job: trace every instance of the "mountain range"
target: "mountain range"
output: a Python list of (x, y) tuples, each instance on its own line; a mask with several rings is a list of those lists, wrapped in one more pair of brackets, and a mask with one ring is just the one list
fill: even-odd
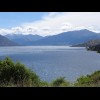
[(4, 35), (6, 39), (9, 39), (7, 40), (11, 41), (16, 44), (23, 45), (28, 45), (32, 46), (30, 45), (37, 46), (35, 45), (41, 46), (45, 45), (44, 46), (48, 45), (48, 46), (52, 45), (50, 46), (55, 45), (61, 45), (70, 46), (84, 43), (91, 40), (96, 40), (98, 39), (99, 41), (100, 37), (100, 34), (98, 33), (93, 32), (86, 29), (84, 29), (82, 30), (70, 31), (61, 33), (56, 35), (49, 36), (43, 37), (42, 36), (29, 34), (30, 35), (16, 34), (10, 34)]
[(1, 35), (0, 36), (0, 46), (18, 46), (18, 44), (12, 41), (5, 37)]
[(33, 45), (74, 45), (78, 44), (83, 43), (92, 39), (100, 39), (100, 34), (98, 34), (94, 32), (84, 29), (85, 30), (72, 31), (60, 33), (61, 34), (51, 36), (45, 37), (39, 40), (33, 42)]
[(5, 37), (14, 42), (20, 45), (32, 45), (33, 42), (42, 38), (42, 36), (29, 34), (30, 35), (17, 34), (9, 34), (5, 35)]

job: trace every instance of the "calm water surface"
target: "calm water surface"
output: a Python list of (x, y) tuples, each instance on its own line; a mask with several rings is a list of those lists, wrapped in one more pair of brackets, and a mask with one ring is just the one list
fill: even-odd
[(16, 62), (19, 61), (23, 63), (27, 66), (33, 70), (39, 75), (41, 79), (49, 82), (61, 76), (67, 77), (65, 78), (70, 81), (75, 81), (80, 75), (84, 75), (89, 74), (95, 71), (96, 70), (100, 70), (100, 54), (92, 51), (86, 51), (86, 49), (84, 48), (73, 47), (61, 46), (16, 46), (14, 47), (0, 47), (0, 59), (4, 59), (7, 56), (11, 58)]

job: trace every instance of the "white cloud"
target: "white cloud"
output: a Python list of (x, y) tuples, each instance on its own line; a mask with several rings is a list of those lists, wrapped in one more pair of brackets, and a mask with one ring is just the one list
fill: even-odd
[(58, 34), (65, 31), (70, 31), (74, 30), (85, 29), (85, 28), (96, 32), (100, 32), (100, 12), (49, 12), (51, 13), (47, 13), (47, 15), (42, 16), (42, 18), (43, 19), (32, 22), (28, 23), (24, 23), (21, 25), (17, 27), (14, 27), (10, 29), (0, 29), (0, 34), (15, 33), (32, 34), (36, 34), (44, 36)]

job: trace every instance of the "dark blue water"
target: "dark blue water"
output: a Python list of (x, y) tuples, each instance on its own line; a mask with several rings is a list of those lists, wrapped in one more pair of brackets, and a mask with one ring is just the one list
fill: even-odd
[(11, 58), (16, 62), (17, 61), (19, 61), (23, 63), (27, 66), (33, 70), (39, 75), (42, 80), (49, 81), (49, 82), (61, 76), (67, 77), (65, 78), (70, 81), (75, 81), (80, 75), (84, 75), (89, 74), (95, 71), (96, 70), (100, 70), (100, 54), (92, 51), (86, 51), (86, 49), (84, 48), (67, 47), (65, 46), (22, 46), (20, 47), (0, 47), (0, 59), (4, 59), (7, 56)]

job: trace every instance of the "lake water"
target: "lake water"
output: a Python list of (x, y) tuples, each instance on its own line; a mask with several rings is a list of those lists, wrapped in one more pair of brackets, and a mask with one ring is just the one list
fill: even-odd
[(39, 75), (41, 79), (49, 82), (59, 77), (64, 76), (67, 80), (71, 81), (75, 81), (80, 75), (83, 75), (90, 74), (96, 70), (100, 70), (100, 54), (92, 51), (88, 51), (84, 48), (73, 47), (61, 46), (16, 46), (14, 47), (0, 47), (0, 59), (4, 59), (6, 56), (12, 58), (15, 62), (18, 61), (22, 62), (23, 63), (27, 66), (29, 67), (37, 73), (37, 75)]

